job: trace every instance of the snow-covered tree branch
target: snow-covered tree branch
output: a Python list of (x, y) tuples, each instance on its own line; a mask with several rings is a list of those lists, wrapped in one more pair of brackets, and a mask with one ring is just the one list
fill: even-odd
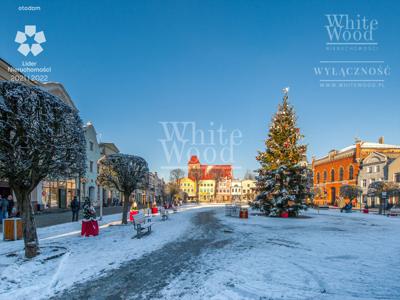
[(25, 253), (27, 257), (33, 257), (37, 255), (38, 247), (38, 242), (35, 223), (30, 198), (30, 192), (46, 177), (66, 178), (80, 175), (84, 173), (86, 156), (85, 147), (85, 140), (82, 127), (82, 122), (77, 112), (58, 98), (37, 87), (31, 87), (17, 82), (0, 82), (0, 177), (7, 179), (17, 198), (17, 203), (23, 219), (23, 227), (25, 246)]
[(118, 153), (103, 157), (99, 162), (99, 174), (97, 180), (99, 184), (115, 188), (124, 194), (123, 205), (122, 223), (127, 224), (127, 216), (129, 205), (129, 197), (136, 189), (145, 187), (147, 184), (149, 171), (147, 162), (142, 158), (137, 156)]

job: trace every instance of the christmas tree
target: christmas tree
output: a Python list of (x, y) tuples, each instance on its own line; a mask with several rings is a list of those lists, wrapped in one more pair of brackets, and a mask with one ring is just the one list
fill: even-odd
[(258, 170), (257, 183), (257, 187), (260, 193), (258, 206), (263, 209), (266, 214), (272, 216), (280, 216), (286, 212), (290, 216), (297, 216), (299, 211), (305, 208), (305, 199), (310, 196), (311, 187), (309, 183), (309, 172), (305, 160), (306, 146), (299, 143), (302, 137), (299, 128), (296, 127), (296, 117), (294, 109), (288, 102), (288, 87), (284, 91), (283, 103), (279, 105), (278, 111), (273, 118), (265, 144), (266, 148), (264, 152), (259, 151), (256, 159), (261, 165)]
[(93, 206), (92, 206), (90, 201), (89, 198), (86, 198), (84, 202), (83, 209), (83, 215), (84, 221), (87, 221), (96, 220), (96, 212)]

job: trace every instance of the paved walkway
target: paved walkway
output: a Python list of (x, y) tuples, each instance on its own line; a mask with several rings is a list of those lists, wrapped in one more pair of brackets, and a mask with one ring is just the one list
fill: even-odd
[[(42, 213), (35, 215), (35, 219), (37, 227), (44, 227), (61, 224), (71, 222), (72, 218), (72, 213), (69, 209), (68, 211), (44, 213)], [(103, 215), (107, 215), (114, 214), (122, 212), (122, 206), (118, 206), (114, 207), (103, 207)], [(79, 215), (79, 220), (83, 219), (82, 218), (82, 208)], [(99, 208), (96, 208), (97, 216), (101, 215), (100, 214)], [(2, 226), (0, 223), (0, 230), (2, 233)]]
[[(52, 299), (149, 299), (162, 298), (160, 291), (170, 283), (171, 279), (185, 272), (194, 273), (198, 272), (201, 264), (201, 256), (224, 247), (231, 242), (231, 237), (224, 234), (224, 230), (228, 230), (228, 228), (220, 223), (216, 217), (214, 211), (204, 211), (195, 215), (192, 220), (193, 226), (185, 237), (179, 240), (167, 244), (163, 247), (136, 260), (133, 260), (124, 264), (120, 268), (110, 271), (106, 275), (94, 280), (77, 285), (71, 290), (67, 290), (61, 295), (57, 295)], [(183, 290), (181, 296), (185, 294)], [(194, 281), (193, 284), (199, 284)]]

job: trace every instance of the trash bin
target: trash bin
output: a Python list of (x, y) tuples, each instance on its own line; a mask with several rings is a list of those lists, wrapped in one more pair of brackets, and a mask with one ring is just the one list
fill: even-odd
[(21, 218), (9, 218), (3, 220), (3, 240), (13, 240), (22, 239), (22, 222)]
[(240, 213), (239, 217), (244, 219), (248, 219), (248, 207), (245, 206), (243, 207), (244, 206), (240, 207)]

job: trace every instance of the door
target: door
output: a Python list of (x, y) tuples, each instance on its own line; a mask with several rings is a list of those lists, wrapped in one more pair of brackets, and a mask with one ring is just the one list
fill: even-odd
[(67, 207), (66, 203), (67, 205), (66, 196), (66, 190), (64, 189), (59, 189), (58, 192), (58, 200), (59, 208), (65, 208)]
[(331, 203), (333, 206), (336, 202), (336, 189), (337, 188), (333, 187), (331, 189)]

